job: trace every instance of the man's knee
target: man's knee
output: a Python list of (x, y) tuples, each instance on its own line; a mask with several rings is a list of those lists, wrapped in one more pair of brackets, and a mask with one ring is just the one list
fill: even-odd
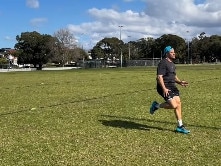
[(172, 99), (170, 103), (172, 108), (175, 109), (178, 107), (181, 107), (181, 101), (179, 100)]

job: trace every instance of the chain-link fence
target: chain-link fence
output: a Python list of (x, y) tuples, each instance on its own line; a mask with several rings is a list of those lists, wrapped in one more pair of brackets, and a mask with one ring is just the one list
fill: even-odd
[[(77, 64), (78, 67), (87, 68), (110, 68), (121, 67), (121, 65), (120, 61), (114, 62), (115, 63), (111, 62), (106, 62), (102, 60), (91, 60), (87, 61), (79, 61)], [(152, 60), (133, 60), (123, 61), (122, 63), (122, 67), (131, 67), (148, 66), (157, 66), (160, 60), (161, 59), (156, 59)]]
[(136, 66), (157, 66), (160, 60), (161, 59), (154, 59), (152, 60), (131, 60), (127, 62), (127, 66), (131, 67)]

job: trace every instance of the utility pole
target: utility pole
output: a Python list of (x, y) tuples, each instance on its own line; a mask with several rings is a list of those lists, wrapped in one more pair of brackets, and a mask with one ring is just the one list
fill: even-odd
[[(122, 54), (122, 48), (120, 48), (121, 52), (120, 55), (120, 59), (121, 67), (122, 69), (122, 59), (123, 61)], [(123, 26), (121, 25), (119, 25), (120, 31), (120, 42), (121, 40), (121, 30)]]
[[(130, 47), (130, 40), (128, 44), (129, 50), (129, 57), (128, 58), (130, 63), (130, 56), (131, 52)], [(132, 36), (127, 36), (130, 38)]]
[[(188, 53), (188, 65), (190, 62), (191, 64), (190, 59), (189, 51), (190, 53), (189, 48), (189, 37), (187, 35), (187, 41), (188, 51), (187, 49)], [(186, 31), (188, 35), (189, 32), (190, 31)]]

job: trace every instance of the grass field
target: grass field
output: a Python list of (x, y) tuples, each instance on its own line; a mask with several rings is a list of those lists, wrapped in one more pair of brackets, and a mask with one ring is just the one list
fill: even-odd
[(61, 166), (84, 165), (93, 166), (98, 165), (107, 166), (111, 165), (122, 166), (172, 165), (207, 166), (216, 166), (221, 165), (221, 65), (201, 66), (177, 66), (177, 73), (180, 78), (189, 81), (190, 85), (186, 88), (180, 87), (183, 109), (183, 122), (192, 133), (186, 135), (175, 133), (176, 121), (172, 110), (159, 110), (153, 115), (149, 115), (149, 106), (153, 100), (163, 101), (158, 95), (155, 89), (155, 81), (156, 67), (139, 68), (107, 69), (56, 71), (16, 72), (0, 73), (1, 80), (0, 89), (0, 166), (7, 166)]

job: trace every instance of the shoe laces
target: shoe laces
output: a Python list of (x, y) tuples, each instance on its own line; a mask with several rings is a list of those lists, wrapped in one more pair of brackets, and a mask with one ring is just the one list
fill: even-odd
[(181, 128), (185, 129), (185, 126), (183, 125), (181, 126), (179, 126), (177, 127)]

